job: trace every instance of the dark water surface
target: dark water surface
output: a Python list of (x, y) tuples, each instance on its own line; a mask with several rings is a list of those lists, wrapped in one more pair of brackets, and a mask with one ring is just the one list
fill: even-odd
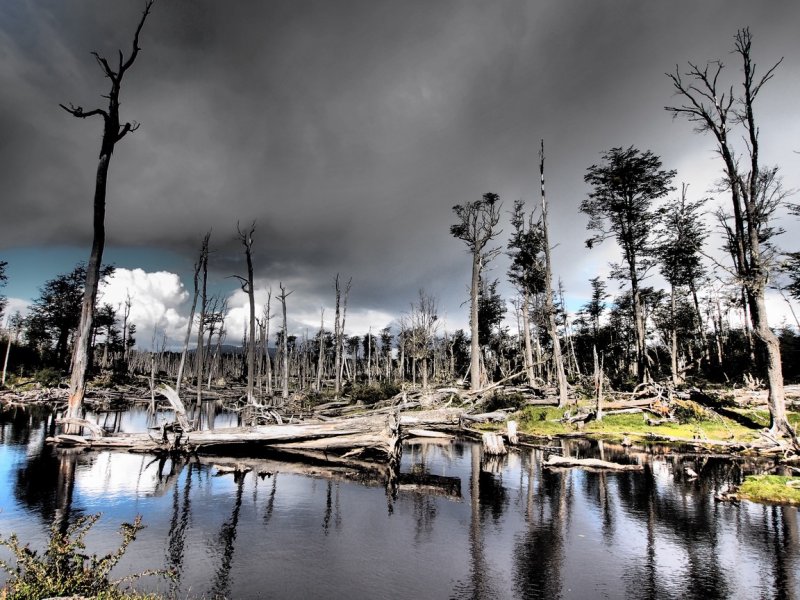
[[(68, 521), (82, 514), (104, 513), (88, 538), (90, 552), (107, 552), (118, 543), (117, 526), (141, 513), (146, 525), (115, 572), (117, 576), (150, 568), (175, 568), (176, 584), (153, 579), (139, 580), (138, 589), (154, 589), (180, 597), (283, 598), (800, 598), (800, 534), (796, 507), (716, 504), (713, 493), (770, 464), (736, 463), (724, 458), (702, 458), (661, 447), (638, 453), (607, 444), (561, 441), (558, 453), (645, 464), (644, 473), (594, 473), (581, 470), (549, 471), (540, 467), (547, 450), (527, 449), (498, 460), (482, 461), (480, 447), (469, 442), (409, 442), (404, 447), (399, 491), (395, 499), (384, 487), (297, 473), (289, 462), (267, 474), (219, 475), (212, 460), (181, 462), (122, 452), (90, 452), (52, 449), (43, 442), (53, 422), (49, 416), (20, 410), (0, 413), (0, 534), (16, 533), (35, 548), (43, 548), (52, 521)], [(136, 411), (92, 417), (122, 431), (145, 430), (145, 413)], [(407, 489), (412, 473), (427, 483), (423, 491)], [(216, 426), (231, 424), (236, 418), (220, 413)], [(701, 475), (693, 481), (684, 474), (686, 465)]]

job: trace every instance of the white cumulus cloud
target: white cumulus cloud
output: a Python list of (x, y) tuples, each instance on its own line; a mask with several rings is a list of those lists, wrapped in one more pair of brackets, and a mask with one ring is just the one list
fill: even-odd
[(165, 332), (170, 346), (174, 345), (184, 334), (188, 316), (184, 307), (189, 295), (177, 274), (164, 271), (147, 272), (139, 268), (133, 269), (117, 268), (112, 276), (100, 286), (98, 304), (109, 304), (117, 310), (119, 319), (122, 319), (127, 296), (131, 298), (131, 306), (129, 320), (136, 325), (137, 348), (150, 348), (154, 329), (157, 329), (158, 344)]

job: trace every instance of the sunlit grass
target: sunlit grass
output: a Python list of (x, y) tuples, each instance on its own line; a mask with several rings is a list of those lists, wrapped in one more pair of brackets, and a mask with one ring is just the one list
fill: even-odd
[(747, 477), (737, 492), (739, 498), (746, 499), (757, 502), (791, 504), (800, 504), (800, 487), (792, 487), (786, 484), (792, 480), (800, 486), (800, 478), (771, 475), (755, 475)]
[[(655, 425), (648, 425), (644, 417), (655, 418), (647, 413), (629, 413), (605, 415), (601, 421), (591, 420), (582, 427), (560, 422), (566, 411), (555, 407), (528, 406), (514, 414), (514, 418), (519, 422), (519, 432), (538, 437), (557, 436), (571, 433), (580, 432), (592, 437), (619, 438), (624, 436), (645, 437), (653, 435), (697, 440), (750, 442), (758, 438), (761, 430), (769, 425), (769, 415), (767, 411), (748, 409), (736, 409), (737, 412), (752, 422), (752, 427), (721, 415), (711, 414), (707, 417), (694, 419), (683, 422), (672, 422)], [(789, 413), (789, 419), (796, 427), (800, 422), (800, 413)], [(574, 412), (574, 407), (566, 409)]]

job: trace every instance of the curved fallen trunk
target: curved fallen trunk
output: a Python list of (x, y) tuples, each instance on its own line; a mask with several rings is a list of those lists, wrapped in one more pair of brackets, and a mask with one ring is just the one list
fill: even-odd
[(596, 459), (581, 459), (557, 456), (558, 455), (552, 455), (544, 462), (543, 466), (549, 468), (565, 468), (578, 467), (592, 469), (620, 471), (641, 471), (645, 468), (641, 465), (622, 464)]

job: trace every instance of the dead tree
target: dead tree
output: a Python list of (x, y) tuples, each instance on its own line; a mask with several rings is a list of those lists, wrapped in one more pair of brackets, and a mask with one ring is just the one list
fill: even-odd
[(541, 231), (543, 239), (543, 248), (545, 259), (545, 277), (544, 308), (547, 321), (549, 335), (553, 348), (553, 356), (559, 395), (559, 407), (565, 407), (568, 401), (568, 389), (560, 340), (557, 327), (553, 300), (552, 277), (552, 268), (548, 229), (548, 215), (545, 191), (544, 162), (545, 158), (543, 141), (541, 139), (540, 156), (541, 224)]
[(247, 404), (255, 404), (254, 387), (255, 357), (255, 307), (253, 277), (252, 252), (253, 234), (255, 230), (255, 220), (248, 230), (242, 230), (237, 222), (237, 228), (238, 236), (245, 249), (247, 268), (247, 279), (237, 275), (233, 276), (240, 280), (242, 290), (248, 294), (249, 304), (249, 318), (246, 353), (247, 359)]
[(338, 397), (341, 392), (342, 382), (342, 362), (344, 350), (344, 324), (347, 300), (349, 292), (351, 286), (352, 278), (348, 280), (344, 294), (344, 310), (342, 310), (342, 301), (339, 274), (337, 273), (335, 280), (335, 298), (336, 302), (335, 307), (334, 340), (335, 346), (334, 372), (335, 378), (335, 396)]
[(201, 247), (200, 257), (194, 266), (194, 273), (193, 282), (194, 286), (193, 299), (187, 326), (187, 330), (185, 335), (183, 348), (177, 374), (176, 381), (175, 392), (179, 395), (188, 352), (188, 348), (196, 309), (197, 301), (199, 294), (199, 281), (200, 271), (202, 267), (202, 257), (207, 250), (208, 238), (208, 233), (204, 238)]
[(265, 372), (265, 390), (266, 396), (270, 397), (273, 395), (272, 380), (272, 373), (271, 360), (269, 352), (269, 345), (270, 323), (272, 317), (271, 312), (271, 288), (268, 288), (267, 300), (263, 315), (264, 325), (264, 336)]
[(207, 288), (208, 261), (210, 230), (204, 238), (201, 253), (200, 259), (202, 274), (201, 299), (196, 350), (196, 412), (199, 426), (202, 403), (202, 385), (204, 361), (204, 332), (207, 319), (208, 303)]
[(322, 380), (324, 367), (325, 347), (324, 316), (324, 306), (321, 310), (321, 321), (319, 333), (319, 346), (318, 361), (316, 377), (316, 392), (322, 392)]
[[(768, 247), (763, 243), (771, 232), (769, 224), (772, 213), (768, 202), (764, 202), (771, 171), (760, 165), (758, 129), (755, 123), (754, 110), (755, 101), (762, 88), (773, 76), (783, 58), (757, 77), (751, 55), (752, 37), (748, 28), (736, 32), (734, 51), (742, 60), (743, 76), (741, 92), (736, 96), (733, 86), (727, 88), (719, 80), (725, 65), (718, 61), (701, 66), (690, 63), (688, 73), (682, 74), (676, 65), (675, 73), (667, 74), (684, 104), (665, 108), (675, 116), (684, 117), (693, 124), (698, 132), (710, 132), (715, 138), (718, 153), (723, 160), (725, 177), (732, 204), (733, 220), (730, 237), (733, 247), (735, 273), (745, 290), (750, 317), (758, 346), (765, 365), (772, 432), (795, 438), (795, 434), (787, 419), (786, 413), (780, 347), (779, 340), (769, 327), (765, 296), (769, 275)], [(746, 151), (737, 153), (728, 135), (736, 124), (744, 127)]]
[(288, 365), (288, 331), (287, 322), (286, 299), (293, 291), (287, 292), (281, 281), (279, 285), (281, 292), (278, 298), (281, 302), (283, 321), (282, 350), (283, 361), (282, 366), (282, 392), (281, 396), (284, 401), (289, 398), (288, 389), (289, 372)]
[(420, 289), (417, 302), (412, 304), (408, 320), (410, 332), (410, 349), (415, 365), (417, 360), (421, 360), (422, 390), (428, 390), (428, 358), (433, 345), (438, 327), (438, 303), (436, 297)]
[(68, 405), (68, 417), (80, 417), (86, 385), (86, 375), (89, 368), (89, 352), (93, 330), (96, 299), (101, 276), (100, 272), (105, 242), (105, 221), (106, 193), (109, 165), (116, 144), (129, 133), (138, 129), (139, 124), (135, 122), (121, 123), (119, 112), (121, 83), (125, 74), (135, 61), (140, 51), (139, 37), (154, 0), (148, 0), (135, 32), (130, 55), (125, 59), (121, 50), (116, 69), (103, 57), (96, 52), (92, 53), (105, 75), (111, 81), (111, 88), (107, 96), (108, 108), (97, 108), (86, 111), (80, 106), (59, 105), (66, 111), (78, 118), (101, 116), (104, 122), (104, 127), (97, 169), (93, 205), (93, 242), (86, 270), (86, 277), (79, 324), (75, 338), (71, 363), (71, 374)]
[(499, 222), (501, 205), (498, 194), (487, 193), (479, 200), (454, 206), (453, 210), (458, 218), (458, 222), (450, 227), (451, 235), (465, 242), (472, 257), (471, 285), (470, 290), (470, 311), (471, 349), (470, 368), (471, 390), (476, 391), (481, 388), (480, 350), (478, 329), (478, 310), (481, 272), (487, 262), (497, 255), (499, 249), (487, 249), (487, 244), (502, 232), (496, 229)]

